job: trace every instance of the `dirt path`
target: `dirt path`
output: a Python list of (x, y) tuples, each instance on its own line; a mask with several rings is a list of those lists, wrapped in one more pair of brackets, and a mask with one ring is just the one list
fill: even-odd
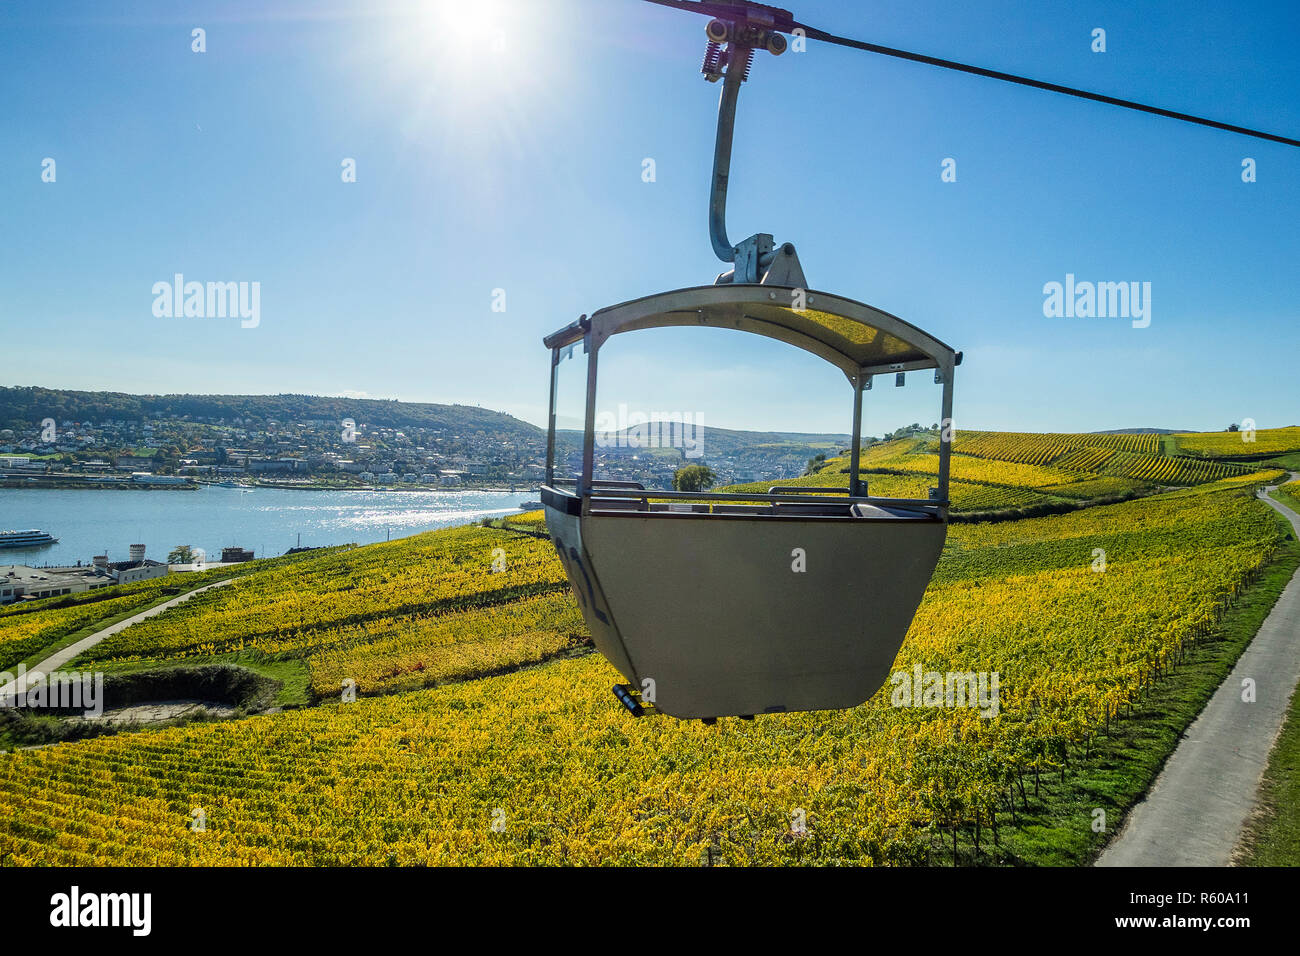
[[(239, 578), (229, 578), (196, 589), (145, 610), (85, 637), (57, 651), (29, 670), (28, 674), (39, 672), (46, 675), (60, 668), (81, 653), (108, 637), (126, 628), (163, 612), (187, 600), (192, 596), (208, 590), (230, 584)], [(26, 674), (24, 676), (0, 687), (0, 700), (26, 691)]]
[[(1231, 673), (1187, 730), (1144, 800), (1134, 807), (1121, 831), (1100, 856), (1097, 866), (1227, 866), (1251, 809), (1269, 754), (1286, 716), (1289, 699), (1300, 678), (1300, 575), (1297, 571)], [(1268, 497), (1266, 488), (1259, 497), (1289, 520), (1300, 538), (1300, 515)], [(1243, 680), (1255, 681), (1255, 702), (1243, 702)]]

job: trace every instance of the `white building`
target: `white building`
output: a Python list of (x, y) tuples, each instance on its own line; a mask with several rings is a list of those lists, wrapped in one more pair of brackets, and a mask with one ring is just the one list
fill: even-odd
[(164, 576), (170, 571), (168, 565), (145, 558), (145, 544), (131, 544), (129, 550), (130, 560), (125, 562), (111, 562), (106, 564), (107, 573), (120, 585)]
[(83, 592), (114, 584), (113, 580), (94, 567), (33, 568), (21, 565), (0, 565), (0, 605), (12, 603), (21, 599), (35, 599)]

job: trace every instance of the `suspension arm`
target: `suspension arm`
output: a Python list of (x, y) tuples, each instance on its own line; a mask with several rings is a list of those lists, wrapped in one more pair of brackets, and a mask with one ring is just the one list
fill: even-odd
[(736, 251), (728, 238), (726, 227), (726, 210), (728, 183), (733, 144), (734, 125), (739, 93), (748, 65), (751, 51), (743, 48), (739, 49), (733, 43), (731, 60), (725, 73), (720, 99), (709, 210), (709, 233), (714, 252), (722, 262), (733, 263)]

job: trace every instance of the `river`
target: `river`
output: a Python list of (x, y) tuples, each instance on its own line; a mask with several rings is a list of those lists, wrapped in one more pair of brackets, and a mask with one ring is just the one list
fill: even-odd
[(518, 504), (536, 496), (527, 492), (445, 491), (318, 491), (259, 488), (248, 491), (203, 485), (198, 491), (0, 489), (0, 530), (41, 529), (59, 539), (57, 544), (31, 549), (0, 549), (0, 563), (47, 565), (88, 563), (93, 555), (107, 553), (110, 561), (127, 560), (130, 543), (145, 543), (147, 557), (164, 562), (169, 551), (181, 543), (204, 549), (210, 561), (218, 560), (222, 547), (237, 546), (255, 551), (257, 557), (279, 556), (300, 542), (303, 547), (376, 542), (519, 511)]

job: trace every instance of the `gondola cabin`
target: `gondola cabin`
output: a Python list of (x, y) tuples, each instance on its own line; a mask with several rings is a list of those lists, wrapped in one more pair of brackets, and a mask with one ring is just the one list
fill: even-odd
[[(605, 308), (545, 338), (552, 357), (547, 479), (541, 493), (546, 522), (598, 650), (629, 682), (619, 698), (631, 709), (650, 702), (655, 710), (681, 719), (847, 708), (863, 703), (884, 683), (940, 556), (947, 529), (953, 374), (961, 356), (943, 343), (897, 317), (858, 302), (822, 292), (759, 284), (723, 284), (668, 292)], [(853, 437), (848, 485), (843, 488), (772, 487), (767, 494), (651, 491), (631, 482), (603, 481), (594, 475), (597, 370), (601, 352), (616, 335), (672, 326), (724, 328), (771, 338), (815, 354), (844, 372), (853, 401)], [(943, 392), (938, 482), (925, 499), (875, 498), (859, 476), (862, 402), (874, 376), (931, 369)], [(556, 394), (565, 356), (577, 349), (586, 357), (585, 410), (580, 472), (557, 473)]]

